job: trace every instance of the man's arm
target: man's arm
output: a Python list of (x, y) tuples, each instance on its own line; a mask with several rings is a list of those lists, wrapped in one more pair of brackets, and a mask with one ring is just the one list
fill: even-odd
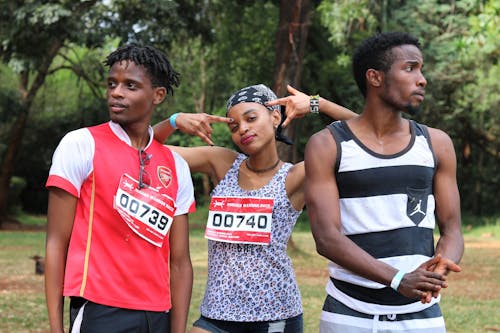
[(461, 268), (457, 265), (462, 257), (464, 249), (464, 242), (461, 230), (461, 217), (459, 193), (456, 178), (456, 157), (452, 141), (447, 134), (440, 130), (429, 128), (433, 147), (437, 160), (437, 167), (434, 179), (434, 194), (436, 205), (436, 214), (440, 235), (436, 248), (436, 254), (440, 254), (442, 258), (434, 270), (436, 272), (446, 275), (451, 271), (459, 272)]
[[(374, 258), (341, 233), (340, 206), (338, 189), (334, 173), (334, 169), (337, 149), (334, 139), (327, 129), (312, 136), (306, 146), (305, 155), (305, 170), (306, 174), (305, 193), (306, 204), (311, 226), (311, 230), (315, 240), (318, 253), (347, 269), (366, 278), (388, 286), (397, 272), (397, 269)], [(426, 296), (426, 291), (439, 291), (444, 282), (444, 277), (440, 274), (428, 271), (428, 266), (435, 264), (438, 259), (431, 259), (412, 272), (406, 273), (397, 291), (404, 295), (413, 298), (421, 298)]]
[(68, 246), (72, 230), (77, 202), (77, 198), (62, 189), (56, 188), (51, 188), (49, 194), (49, 199), (47, 216), (46, 249), (45, 284), (46, 299), (48, 310), (50, 329), (51, 333), (60, 332), (64, 332), (63, 313), (64, 302), (63, 291), (64, 276)]
[(185, 333), (191, 297), (193, 280), (193, 271), (190, 257), (189, 242), (188, 214), (184, 214), (175, 217), (171, 227), (169, 238), (170, 244), (170, 289), (172, 306), (171, 311), (171, 333)]
[[(286, 127), (294, 118), (301, 118), (310, 113), (310, 96), (305, 94), (289, 85), (288, 84), (287, 89), (290, 95), (267, 103), (268, 106), (279, 105), (285, 106), (285, 111), (287, 117), (283, 123), (283, 127)], [(319, 111), (333, 119), (338, 120), (346, 120), (357, 116), (357, 114), (350, 110), (340, 105), (320, 97), (319, 100)]]
[[(198, 136), (206, 143), (213, 146), (214, 144), (211, 139), (212, 130), (211, 123), (229, 123), (233, 120), (230, 118), (212, 115), (204, 113), (178, 113), (175, 119), (175, 123), (178, 129), (184, 133)], [(165, 142), (175, 130), (170, 123), (170, 118), (153, 125), (154, 133), (154, 138), (161, 143)]]

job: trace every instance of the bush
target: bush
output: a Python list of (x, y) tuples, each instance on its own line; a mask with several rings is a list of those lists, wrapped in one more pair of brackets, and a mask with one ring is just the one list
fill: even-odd
[(26, 188), (27, 183), (25, 179), (21, 177), (13, 176), (10, 181), (9, 195), (7, 204), (9, 213), (14, 213), (18, 211), (22, 208), (21, 205), (21, 195), (22, 191)]

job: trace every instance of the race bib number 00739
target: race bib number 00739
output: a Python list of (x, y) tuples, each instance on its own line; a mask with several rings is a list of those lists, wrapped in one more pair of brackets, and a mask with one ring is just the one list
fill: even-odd
[(173, 220), (173, 215), (175, 210), (173, 200), (165, 195), (161, 195), (156, 189), (150, 188), (138, 189), (137, 185), (137, 181), (125, 173), (121, 178), (119, 186), (115, 195), (114, 206), (122, 218), (135, 233), (147, 241), (156, 246), (161, 247)]
[(210, 205), (205, 237), (211, 240), (234, 243), (250, 244), (269, 245), (271, 237), (272, 215), (274, 199), (270, 198), (242, 197), (212, 197)]

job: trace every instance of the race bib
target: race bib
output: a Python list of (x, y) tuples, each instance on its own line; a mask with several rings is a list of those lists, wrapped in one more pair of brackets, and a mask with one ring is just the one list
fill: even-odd
[(274, 198), (241, 197), (212, 197), (210, 205), (205, 237), (212, 240), (224, 242), (247, 244), (269, 245), (271, 237), (272, 214), (274, 203)]
[(155, 246), (161, 247), (172, 223), (175, 210), (175, 202), (169, 197), (163, 194), (160, 194), (158, 190), (152, 187), (148, 187), (140, 189), (138, 187), (138, 181), (126, 174), (121, 177), (117, 191), (114, 198), (114, 207), (130, 228), (138, 235)]

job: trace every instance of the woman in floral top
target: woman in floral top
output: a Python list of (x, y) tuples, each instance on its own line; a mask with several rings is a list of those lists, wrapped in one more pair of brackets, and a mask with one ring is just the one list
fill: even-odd
[[(210, 176), (215, 187), (212, 192), (206, 231), (205, 235), (208, 240), (208, 275), (206, 291), (200, 308), (201, 315), (190, 332), (303, 332), (302, 303), (291, 261), (286, 252), (286, 247), (296, 221), (304, 206), (303, 186), (305, 173), (303, 161), (294, 165), (279, 160), (276, 141), (283, 138), (276, 135), (281, 122), (280, 104), (287, 104), (287, 120), (284, 125), (294, 118), (299, 118), (310, 112), (310, 97), (290, 87), (292, 95), (278, 100), (275, 94), (267, 87), (261, 84), (244, 88), (233, 94), (227, 103), (227, 118), (202, 114), (178, 114), (155, 126), (155, 138), (163, 142), (177, 127), (184, 132), (199, 136), (212, 146), (194, 147), (170, 147), (187, 161), (192, 172), (201, 172)], [(212, 122), (227, 122), (234, 142), (242, 153), (225, 148), (213, 146), (210, 138)], [(321, 111), (333, 118), (346, 119), (356, 114), (333, 103), (320, 99)]]

